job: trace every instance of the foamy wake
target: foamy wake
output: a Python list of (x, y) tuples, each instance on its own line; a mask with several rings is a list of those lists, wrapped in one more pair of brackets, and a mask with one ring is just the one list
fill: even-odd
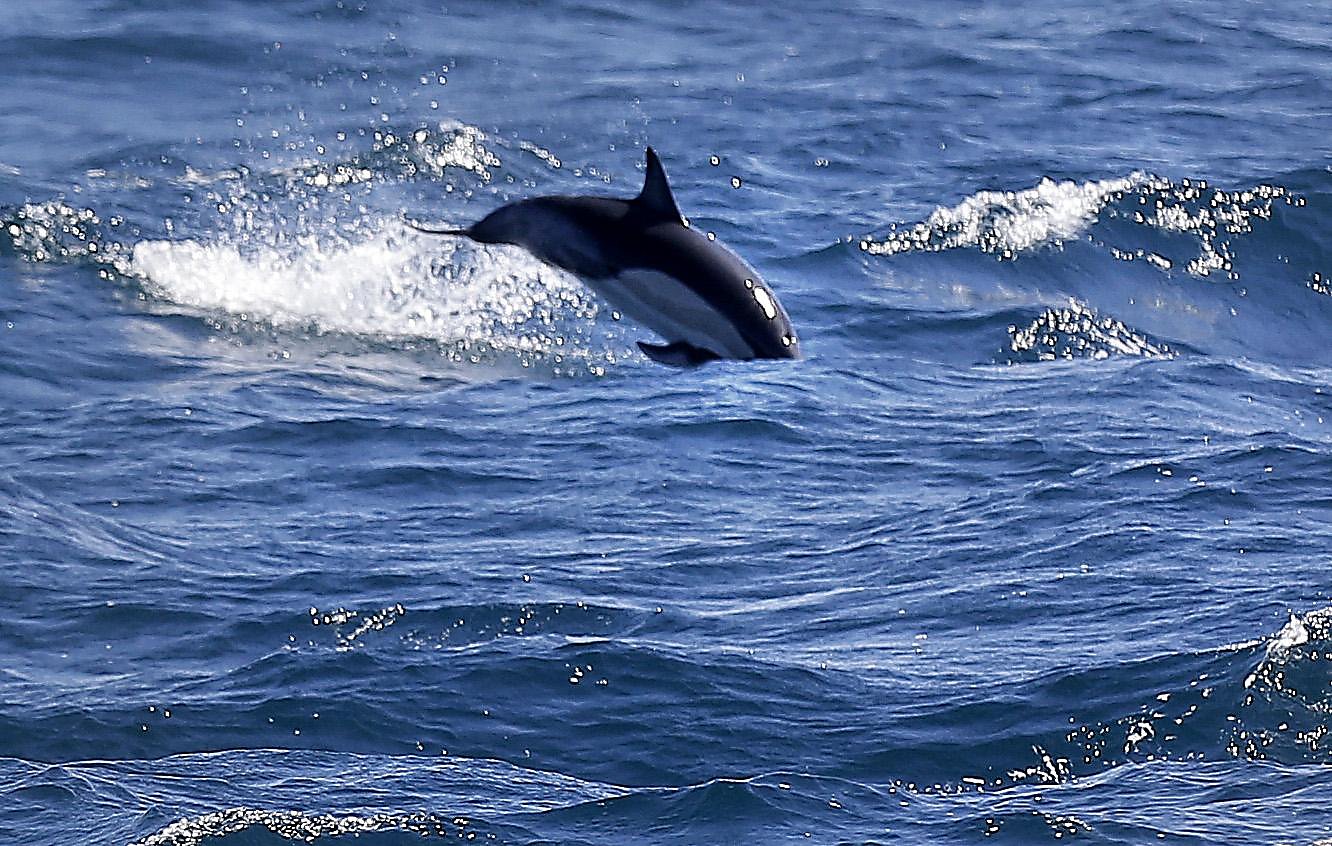
[(367, 335), (385, 339), (427, 339), (448, 345), (476, 343), (494, 350), (524, 354), (579, 355), (595, 332), (596, 300), (576, 279), (540, 264), (518, 249), (472, 246), (456, 239), (426, 238), (391, 228), (357, 243), (327, 243), (311, 237), (284, 249), (191, 241), (143, 241), (134, 245), (126, 271), (141, 280), (149, 295), (177, 305), (283, 329)]
[[(243, 332), (249, 326), (314, 334), (341, 333), (379, 340), (436, 342), (444, 355), (462, 362), (507, 356), (523, 363), (579, 361), (596, 374), (606, 362), (637, 354), (620, 339), (611, 319), (598, 319), (598, 301), (576, 278), (547, 266), (517, 248), (478, 246), (462, 239), (425, 237), (392, 220), (382, 222), (349, 212), (349, 206), (384, 182), (429, 176), (442, 182), (445, 192), (488, 181), (500, 161), (482, 131), (463, 124), (448, 122), (400, 133), (376, 127), (369, 150), (255, 174), (241, 168), (207, 175), (186, 167), (180, 180), (202, 207), (218, 210), (219, 218), (200, 222), (218, 233), (199, 240), (138, 240), (139, 228), (118, 215), (104, 219), (91, 208), (76, 208), (57, 200), (0, 212), (0, 245), (33, 262), (71, 261), (92, 263), (104, 279), (132, 279), (154, 303), (155, 310), (179, 310), (201, 316), (217, 326)], [(306, 230), (308, 219), (323, 216), (356, 224), (295, 237), (288, 232)], [(519, 147), (555, 168), (561, 163), (545, 149), (523, 142)], [(339, 132), (339, 143), (354, 143)]]

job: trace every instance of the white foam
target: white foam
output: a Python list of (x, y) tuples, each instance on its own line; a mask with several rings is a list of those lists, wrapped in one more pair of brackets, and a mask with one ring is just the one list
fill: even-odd
[(1268, 648), (1269, 654), (1285, 654), (1295, 647), (1309, 643), (1309, 633), (1304, 621), (1292, 612), (1288, 621), (1271, 641)]
[[(1332, 615), (1327, 608), (1309, 612), (1303, 619), (1292, 611), (1287, 622), (1267, 643), (1265, 659), (1245, 679), (1243, 683), (1245, 688), (1252, 687), (1259, 679), (1280, 684), (1280, 673), (1278, 668), (1284, 665), (1293, 650), (1297, 647), (1303, 646), (1315, 639), (1325, 639), (1327, 632), (1327, 622)], [(1315, 629), (1314, 633), (1309, 632), (1311, 627)]]
[(1152, 357), (1172, 357), (1176, 354), (1165, 344), (1157, 342), (1112, 317), (1099, 314), (1087, 305), (1072, 299), (1067, 307), (1047, 310), (1026, 327), (1009, 326), (1010, 351), (1031, 356), (1043, 361), (1079, 358), (1103, 359), (1113, 355)]
[(1020, 191), (980, 191), (955, 206), (938, 208), (922, 223), (892, 233), (883, 242), (863, 241), (862, 248), (877, 254), (890, 254), (914, 250), (936, 251), (960, 247), (978, 247), (983, 250), (1008, 255), (1081, 236), (1107, 204), (1142, 186), (1156, 184), (1157, 180), (1138, 171), (1125, 177), (1085, 182), (1043, 180), (1032, 188)]
[(425, 338), (445, 343), (482, 341), (497, 349), (537, 351), (564, 345), (568, 331), (588, 328), (597, 313), (595, 298), (574, 278), (545, 266), (518, 249), (473, 246), (459, 239), (420, 237), (394, 226), (353, 243), (306, 238), (282, 247), (189, 241), (145, 241), (135, 244), (125, 271), (141, 279), (150, 295), (191, 309), (226, 313), (242, 320), (309, 331), (351, 333), (386, 338)]

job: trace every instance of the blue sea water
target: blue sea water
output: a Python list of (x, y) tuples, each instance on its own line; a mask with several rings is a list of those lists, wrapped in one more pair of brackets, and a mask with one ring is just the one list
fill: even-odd
[[(161, 846), (420, 842), (423, 837), (506, 843), (1332, 843), (1332, 75), (1332, 12), (1321, 2), (750, 4), (558, 2), (7, 0), (0, 55), (0, 843)], [(660, 150), (686, 216), (757, 266), (792, 317), (807, 357), (673, 370), (644, 359), (633, 342), (652, 338), (570, 276), (517, 250), (418, 235), (402, 219), (462, 226), (508, 200), (545, 194), (635, 194), (648, 143)]]

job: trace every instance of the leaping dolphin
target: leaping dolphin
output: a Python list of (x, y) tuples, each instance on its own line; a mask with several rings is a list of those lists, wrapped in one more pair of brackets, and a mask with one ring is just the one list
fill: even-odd
[(639, 195), (629, 200), (590, 196), (549, 196), (521, 200), (501, 207), (465, 229), (427, 229), (407, 221), (416, 230), (432, 234), (464, 236), (481, 243), (510, 244), (523, 247), (539, 259), (574, 273), (614, 306), (663, 337), (665, 345), (637, 342), (644, 353), (657, 362), (678, 366), (696, 365), (713, 359), (799, 358), (799, 341), (782, 306), (757, 273), (733, 252), (689, 226), (676, 204), (663, 167), (654, 149), (647, 147), (645, 183)]

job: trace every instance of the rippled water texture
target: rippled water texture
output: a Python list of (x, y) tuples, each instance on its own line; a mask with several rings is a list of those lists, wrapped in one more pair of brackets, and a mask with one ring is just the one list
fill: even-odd
[[(1332, 345), (1332, 16), (1318, 3), (1076, 3), (765, 6), (358, 2), (44, 2), (7, 16), (0, 51), (0, 842), (168, 846), (476, 840), (507, 843), (1332, 843), (1332, 497)], [(515, 249), (418, 234), (405, 221), (461, 227), (509, 200), (546, 194), (636, 194), (647, 143), (660, 150), (685, 215), (758, 268), (799, 330), (805, 360), (663, 368), (634, 345), (653, 338), (570, 275)]]

